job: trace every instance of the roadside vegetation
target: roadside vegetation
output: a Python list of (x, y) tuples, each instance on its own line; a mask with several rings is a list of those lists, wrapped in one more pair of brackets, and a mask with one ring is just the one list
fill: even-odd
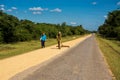
[(61, 32), (63, 37), (75, 35), (82, 35), (87, 33), (90, 31), (85, 30), (82, 25), (75, 26), (69, 25), (66, 24), (66, 22), (60, 23), (62, 24), (58, 24), (42, 23), (36, 23), (29, 20), (23, 19), (25, 20), (20, 20), (16, 17), (3, 12), (4, 11), (0, 11), (0, 43), (12, 43), (21, 42), (25, 41), (38, 40), (40, 36), (44, 31), (47, 36), (47, 38), (56, 38), (56, 34), (60, 31)]
[(99, 34), (104, 37), (107, 38), (112, 38), (116, 39), (120, 41), (120, 10), (115, 10), (113, 11), (108, 13), (106, 20), (105, 19), (104, 24), (100, 25), (98, 29)]
[[(41, 48), (41, 45), (39, 40), (33, 40), (29, 41), (21, 42), (14, 43), (4, 44), (0, 44), (0, 59), (4, 59), (10, 57), (18, 55), (31, 51), (36, 50)], [(82, 37), (83, 36), (85, 35), (80, 35), (82, 36), (78, 35), (73, 35), (75, 36), (67, 36), (62, 38), (62, 42), (70, 41), (71, 40)], [(57, 40), (53, 38), (49, 38), (51, 39), (47, 39), (46, 43), (46, 47), (56, 44), (57, 44)]]
[(104, 24), (100, 25), (98, 29), (98, 35), (99, 35), (97, 39), (98, 39), (100, 48), (104, 54), (105, 57), (109, 65), (111, 70), (115, 76), (117, 80), (120, 80), (120, 10), (115, 10), (113, 11), (108, 13), (106, 20), (105, 19)]
[(97, 37), (97, 39), (99, 42), (99, 46), (104, 55), (106, 60), (107, 60), (108, 64), (110, 67), (110, 68), (116, 79), (116, 80), (120, 80), (120, 41), (116, 40), (111, 40), (100, 37)]

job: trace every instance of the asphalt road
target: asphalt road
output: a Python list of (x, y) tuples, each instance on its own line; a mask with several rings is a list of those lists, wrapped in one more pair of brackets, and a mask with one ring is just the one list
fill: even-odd
[(94, 37), (94, 35), (92, 36), (80, 43), (75, 47), (71, 49), (61, 56), (58, 57), (50, 61), (40, 65), (34, 67), (30, 69), (20, 73), (10, 79), (11, 80), (112, 80), (112, 76), (110, 74), (102, 56), (99, 49)]

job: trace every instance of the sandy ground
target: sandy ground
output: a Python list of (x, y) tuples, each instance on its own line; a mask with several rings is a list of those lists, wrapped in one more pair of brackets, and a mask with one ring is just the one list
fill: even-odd
[(58, 55), (61, 55), (66, 51), (74, 47), (80, 42), (91, 36), (92, 35), (90, 35), (74, 40), (63, 43), (63, 45), (69, 45), (70, 47), (71, 48), (65, 47), (64, 47), (60, 49), (61, 50), (57, 49), (56, 45), (55, 45), (41, 49), (40, 49), (33, 51), (20, 55), (13, 57), (1, 60), (0, 61), (0, 80), (7, 80), (16, 74), (25, 70), (33, 66), (37, 65), (46, 61)]

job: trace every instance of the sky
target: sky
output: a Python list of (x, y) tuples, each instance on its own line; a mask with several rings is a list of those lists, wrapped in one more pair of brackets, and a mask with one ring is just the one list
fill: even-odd
[(82, 25), (85, 29), (90, 30), (97, 30), (99, 26), (103, 24), (105, 20), (106, 18), (107, 20), (107, 14), (112, 11), (117, 9), (120, 8), (120, 0), (0, 0), (0, 10), (2, 10), (7, 13), (11, 15), (13, 15), (17, 17), (21, 20), (21, 19), (25, 19), (30, 20), (36, 23), (47, 23), (56, 24), (60, 24), (64, 22), (68, 23), (66, 24), (69, 25), (75, 26), (79, 25)]

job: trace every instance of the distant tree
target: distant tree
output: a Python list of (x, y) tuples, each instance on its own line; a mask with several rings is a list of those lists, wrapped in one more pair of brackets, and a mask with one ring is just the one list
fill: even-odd
[(107, 24), (113, 27), (115, 27), (120, 26), (120, 10), (116, 10), (112, 12), (110, 12), (108, 13), (108, 17), (105, 21), (105, 24)]
[(32, 36), (27, 29), (26, 29), (22, 27), (19, 27), (19, 25), (15, 32), (16, 38), (17, 36), (17, 41), (28, 41), (32, 40)]
[(28, 35), (30, 36), (28, 40), (35, 39), (33, 38), (37, 39), (36, 38), (35, 25), (35, 23), (29, 20), (21, 20), (20, 23), (21, 25), (19, 26), (25, 29), (25, 31), (29, 32), (26, 34), (30, 34)]
[(0, 22), (1, 32), (3, 39), (3, 41), (7, 43), (11, 42), (15, 42), (16, 40), (15, 32), (16, 28), (16, 27), (19, 23), (19, 22), (18, 18), (15, 17), (11, 15), (7, 15), (3, 13), (1, 13), (0, 14), (2, 14), (1, 19), (0, 17)]
[(105, 21), (103, 25), (99, 26), (98, 31), (102, 36), (111, 38), (115, 38), (120, 40), (119, 37), (120, 33), (119, 35), (120, 29), (119, 31), (120, 21), (120, 10), (114, 10), (116, 11), (109, 12), (108, 17)]
[(61, 25), (61, 29), (60, 29), (62, 33), (63, 38), (64, 37), (67, 36), (67, 32), (65, 31), (67, 31), (67, 27), (66, 22), (63, 22)]
[(115, 30), (115, 31), (117, 35), (117, 39), (120, 40), (120, 27), (116, 27)]
[(0, 31), (0, 43), (4, 42), (3, 41), (2, 31)]
[(82, 25), (78, 26), (73, 27), (72, 32), (73, 34), (80, 35), (85, 34), (86, 31), (83, 29)]
[(56, 38), (56, 34), (60, 31), (62, 32), (62, 35), (63, 37), (73, 35), (81, 35), (87, 32), (85, 29), (83, 29), (82, 25), (78, 26), (75, 26), (67, 25), (66, 22), (64, 22), (61, 24), (57, 24), (41, 23), (35, 23), (29, 20), (23, 19), (25, 20), (19, 20), (17, 17), (10, 15), (7, 14), (2, 11), (0, 11), (0, 43), (4, 43), (2, 42), (9, 43), (14, 42), (25, 41), (34, 40), (39, 39), (39, 38), (43, 31), (44, 32), (45, 32), (47, 36), (47, 38)]

